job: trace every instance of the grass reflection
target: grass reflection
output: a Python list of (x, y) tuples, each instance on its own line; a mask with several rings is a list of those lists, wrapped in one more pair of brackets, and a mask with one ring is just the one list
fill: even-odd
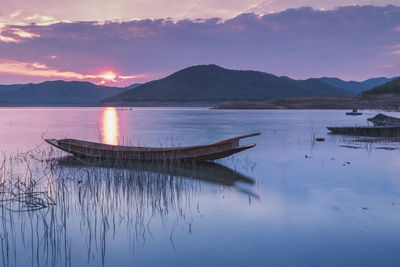
[[(252, 185), (254, 180), (219, 164), (213, 163), (205, 163), (192, 165), (148, 164), (137, 162), (84, 161), (71, 157), (60, 157), (56, 151), (51, 149), (47, 151), (37, 151), (11, 158), (5, 158), (0, 169), (0, 178), (3, 191), (0, 195), (4, 199), (10, 191), (15, 197), (11, 200), (1, 202), (0, 249), (0, 257), (3, 266), (71, 266), (73, 262), (83, 262), (75, 258), (78, 251), (85, 251), (87, 265), (104, 266), (107, 259), (109, 242), (118, 242), (118, 235), (123, 232), (124, 237), (128, 237), (132, 254), (136, 245), (144, 245), (147, 239), (152, 239), (151, 222), (155, 220), (165, 222), (165, 231), (169, 232), (172, 245), (174, 229), (180, 220), (185, 221), (190, 217), (185, 214), (193, 208), (198, 209), (196, 201), (201, 193), (203, 182), (215, 184), (219, 187), (235, 187), (238, 182)], [(18, 194), (16, 181), (30, 194), (33, 198), (21, 198)], [(22, 200), (43, 205), (39, 210), (26, 204), (21, 205)], [(188, 222), (191, 228), (192, 221)]]

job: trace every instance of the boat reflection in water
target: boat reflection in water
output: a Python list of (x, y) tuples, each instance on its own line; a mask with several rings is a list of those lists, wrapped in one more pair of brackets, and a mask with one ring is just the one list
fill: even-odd
[(80, 159), (73, 156), (66, 156), (68, 157), (61, 158), (57, 160), (57, 164), (66, 167), (81, 167), (81, 168), (89, 166), (94, 167), (101, 167), (111, 169), (122, 169), (139, 172), (147, 172), (167, 175), (172, 178), (177, 177), (193, 179), (220, 185), (231, 186), (235, 186), (237, 182), (248, 184), (254, 184), (254, 180), (242, 174), (220, 164), (213, 162), (207, 162), (186, 163), (156, 162), (134, 161), (123, 161), (119, 160), (115, 161), (111, 160), (85, 159)]
[(111, 107), (108, 107), (103, 110), (102, 123), (102, 135), (103, 143), (111, 145), (118, 145), (119, 143), (119, 134), (118, 117), (116, 109)]
[[(108, 248), (120, 247), (126, 256), (134, 258), (134, 248), (138, 245), (142, 246), (150, 240), (166, 238), (174, 247), (174, 228), (189, 229), (187, 234), (191, 234), (191, 226), (201, 211), (201, 204), (202, 193), (208, 184), (213, 191), (231, 188), (239, 192), (244, 192), (239, 184), (254, 185), (254, 180), (220, 164), (210, 162), (185, 165), (144, 163), (139, 162), (84, 161), (71, 157), (65, 157), (39, 163), (32, 157), (27, 157), (27, 161), (35, 161), (36, 170), (31, 171), (32, 176), (25, 177), (41, 183), (34, 183), (28, 192), (49, 192), (46, 197), (51, 198), (52, 204), (39, 210), (28, 210), (13, 212), (10, 208), (12, 204), (4, 202), (0, 209), (2, 216), (0, 227), (1, 235), (0, 244), (7, 253), (0, 254), (0, 261), (5, 266), (70, 266), (72, 261), (77, 266), (87, 265), (94, 266), (107, 265), (107, 261), (114, 256)], [(245, 192), (249, 198), (253, 197), (253, 193)], [(152, 233), (152, 225), (156, 228), (156, 232)], [(162, 232), (157, 230), (162, 224)], [(82, 250), (87, 252), (82, 257)], [(128, 242), (129, 246), (120, 244)]]

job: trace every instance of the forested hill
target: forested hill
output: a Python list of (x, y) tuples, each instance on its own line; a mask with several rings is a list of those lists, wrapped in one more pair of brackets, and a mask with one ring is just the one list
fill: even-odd
[(363, 92), (363, 95), (383, 94), (400, 94), (400, 78), (398, 78), (396, 79), (379, 86), (375, 87), (370, 90)]
[(255, 101), (282, 98), (286, 98), (316, 96), (344, 96), (353, 95), (353, 93), (344, 89), (335, 87), (316, 79), (300, 80), (296, 80), (285, 77), (280, 77), (267, 73), (255, 71), (231, 70), (220, 67), (216, 65), (198, 65), (181, 70), (162, 79), (149, 82), (121, 93), (104, 99), (103, 102), (108, 103), (122, 103), (152, 101), (169, 102), (178, 101), (182, 102), (199, 101), (209, 102), (228, 101)]

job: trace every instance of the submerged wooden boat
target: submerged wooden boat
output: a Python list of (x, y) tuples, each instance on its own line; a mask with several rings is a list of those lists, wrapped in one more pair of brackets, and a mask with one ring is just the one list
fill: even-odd
[(334, 134), (352, 135), (359, 136), (371, 136), (380, 137), (378, 136), (387, 137), (391, 137), (400, 136), (400, 126), (365, 126), (359, 127), (356, 126), (352, 127), (326, 127)]
[(54, 139), (45, 139), (45, 141), (53, 146), (78, 157), (83, 157), (103, 159), (124, 160), (158, 161), (204, 161), (220, 159), (253, 147), (257, 144), (241, 145), (239, 143), (240, 139), (260, 135), (260, 133), (252, 133), (254, 134), (243, 135), (206, 145), (183, 147), (160, 148), (152, 147), (141, 147), (125, 146), (111, 145), (85, 141), (74, 139), (62, 139), (58, 140)]
[(376, 126), (400, 126), (400, 119), (395, 117), (388, 116), (380, 113), (381, 114), (379, 114), (372, 118), (368, 118), (367, 120), (373, 123), (375, 127)]

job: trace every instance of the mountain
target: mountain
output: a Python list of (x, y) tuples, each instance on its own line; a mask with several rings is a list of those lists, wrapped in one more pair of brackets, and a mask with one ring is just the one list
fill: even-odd
[(171, 102), (175, 101), (180, 102), (200, 101), (205, 102), (238, 101), (253, 101), (292, 97), (323, 96), (354, 95), (346, 90), (329, 85), (317, 79), (299, 80), (295, 80), (285, 77), (279, 77), (271, 74), (255, 71), (230, 70), (214, 65), (197, 65), (181, 70), (162, 79), (149, 82), (116, 95), (101, 100), (106, 103), (119, 103), (149, 101)]
[(89, 82), (82, 82), (74, 81), (70, 82), (64, 81), (48, 81), (38, 84), (30, 84), (12, 87), (8, 86), (14, 90), (1, 90), (0, 86), (0, 102), (4, 102), (14, 104), (53, 104), (57, 105), (70, 104), (93, 104), (97, 103), (102, 99), (109, 96), (120, 93), (127, 89), (124, 88), (101, 86), (96, 85)]
[(125, 87), (123, 88), (127, 89), (132, 89), (137, 87), (143, 84), (139, 83), (136, 83)]
[(379, 86), (396, 79), (400, 77), (387, 78), (385, 77), (380, 77), (378, 78), (371, 78), (362, 82), (363, 83), (369, 86), (368, 90), (369, 89)]
[(396, 78), (398, 79), (395, 79), (382, 85), (375, 87), (367, 91), (363, 92), (363, 95), (390, 94), (400, 94), (400, 78)]
[(0, 85), (0, 92), (6, 92), (15, 91), (21, 87), (26, 85), (28, 84), (14, 84), (10, 85)]
[(322, 77), (324, 78), (319, 78), (319, 80), (333, 86), (340, 88), (345, 89), (352, 92), (357, 95), (358, 95), (364, 91), (368, 90), (374, 87), (381, 85), (394, 79), (396, 78), (385, 78), (387, 77), (372, 78), (361, 82), (353, 81), (344, 81), (340, 79), (336, 78)]

